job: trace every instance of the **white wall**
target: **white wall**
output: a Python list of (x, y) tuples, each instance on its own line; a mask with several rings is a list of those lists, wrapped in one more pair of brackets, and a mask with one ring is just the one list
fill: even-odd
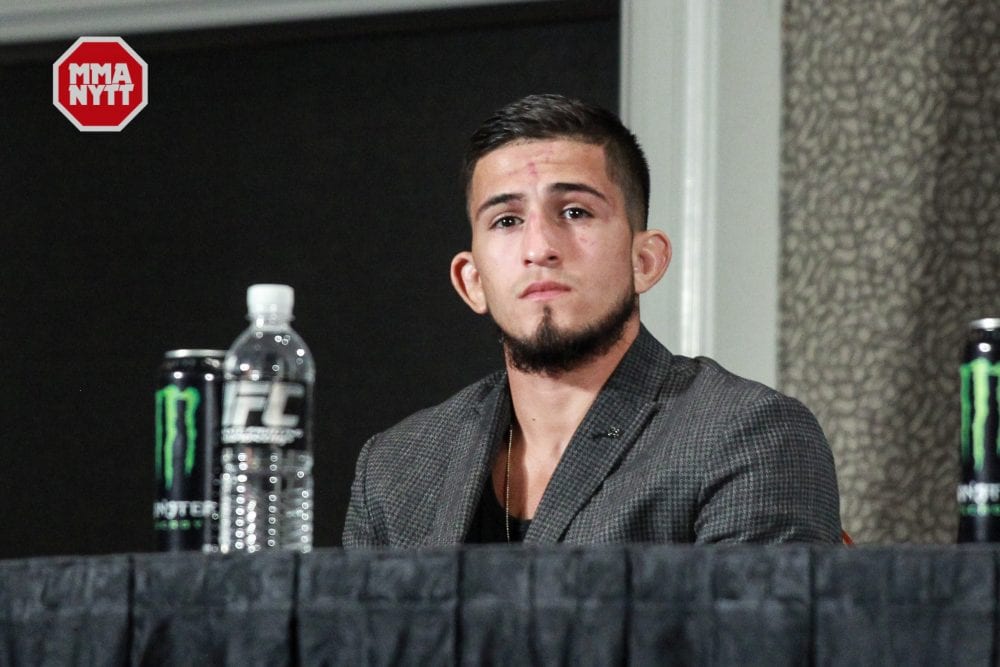
[(643, 319), (654, 334), (676, 353), (710, 355), (737, 373), (773, 385), (777, 375), (779, 195), (778, 190), (781, 89), (781, 0), (623, 0), (622, 115), (644, 144), (653, 174), (650, 225), (666, 230), (674, 242), (674, 262), (663, 283), (642, 299)]

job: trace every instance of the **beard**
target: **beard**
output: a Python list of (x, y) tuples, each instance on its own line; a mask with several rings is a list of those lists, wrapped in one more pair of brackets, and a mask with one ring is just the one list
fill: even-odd
[(523, 338), (514, 336), (500, 328), (500, 341), (504, 347), (508, 361), (515, 369), (527, 373), (545, 374), (555, 376), (578, 368), (608, 352), (622, 337), (626, 325), (638, 308), (638, 295), (633, 292), (627, 295), (602, 319), (577, 331), (564, 330), (554, 325), (551, 307), (544, 306), (542, 319), (533, 334)]

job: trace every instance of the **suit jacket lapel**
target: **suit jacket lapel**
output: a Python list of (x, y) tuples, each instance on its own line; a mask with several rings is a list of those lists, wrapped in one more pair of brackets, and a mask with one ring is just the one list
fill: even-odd
[(555, 542), (561, 539), (575, 516), (588, 502), (620, 459), (636, 441), (657, 408), (656, 398), (666, 376), (671, 356), (643, 327), (639, 336), (599, 394), (571, 440), (547, 487), (525, 538), (525, 542)]
[(470, 406), (467, 417), (462, 422), (456, 442), (442, 444), (451, 447), (453, 453), (441, 489), (440, 500), (428, 540), (429, 545), (453, 545), (463, 542), (468, 532), (488, 476), (491, 470), (491, 464), (500, 439), (500, 432), (508, 427), (511, 420), (509, 390), (505, 372), (501, 373), (495, 386), (481, 401)]

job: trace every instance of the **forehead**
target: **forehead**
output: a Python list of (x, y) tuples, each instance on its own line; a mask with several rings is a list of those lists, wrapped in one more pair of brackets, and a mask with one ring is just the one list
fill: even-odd
[(533, 183), (566, 182), (585, 182), (595, 185), (610, 186), (606, 165), (606, 158), (603, 146), (569, 139), (548, 139), (512, 142), (486, 154), (477, 162), (471, 179), (469, 197), (470, 203), (510, 187), (525, 187)]

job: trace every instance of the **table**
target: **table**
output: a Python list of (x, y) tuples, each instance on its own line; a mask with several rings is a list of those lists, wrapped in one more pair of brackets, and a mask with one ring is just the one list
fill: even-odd
[(230, 556), (194, 553), (59, 557), (0, 561), (0, 665), (254, 664), (267, 665), (528, 664), (551, 665), (776, 665), (995, 664), (998, 629), (997, 576), (999, 548), (991, 546), (816, 547), (803, 545), (722, 547), (651, 545), (592, 547), (493, 545), (416, 551), (321, 549), (305, 555), (284, 552)]

